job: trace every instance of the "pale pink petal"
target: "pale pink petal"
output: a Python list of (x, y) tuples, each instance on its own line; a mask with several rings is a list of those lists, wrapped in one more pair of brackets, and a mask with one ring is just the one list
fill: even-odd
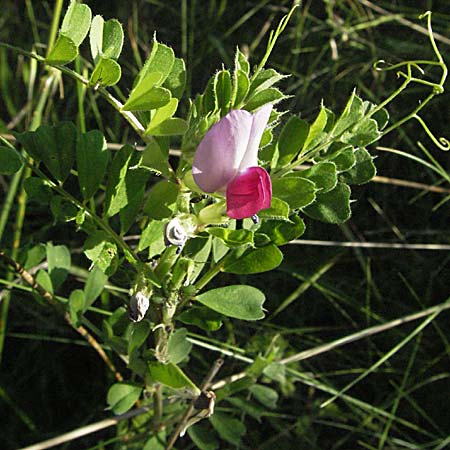
[(237, 219), (241, 219), (250, 217), (256, 214), (261, 210), (270, 207), (272, 195), (272, 187), (270, 177), (266, 170), (260, 167), (251, 167), (240, 174), (229, 184), (226, 192), (227, 206), (227, 215), (232, 218)]
[(214, 192), (227, 189), (225, 188), (235, 177), (238, 173), (239, 167), (246, 152), (252, 128), (253, 120), (253, 116), (249, 112), (242, 110), (233, 110), (225, 116), (208, 131), (200, 143), (195, 153), (192, 173), (196, 183), (204, 192)]
[(266, 127), (272, 110), (272, 104), (267, 104), (260, 108), (253, 116), (253, 121), (245, 155), (240, 164), (239, 171), (241, 172), (250, 167), (258, 166), (258, 151), (262, 136)]

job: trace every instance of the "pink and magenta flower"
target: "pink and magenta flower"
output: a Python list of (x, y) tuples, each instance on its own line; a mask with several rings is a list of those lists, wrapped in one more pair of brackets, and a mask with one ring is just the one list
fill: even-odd
[(260, 142), (270, 116), (272, 105), (265, 105), (254, 114), (244, 110), (233, 110), (226, 115), (209, 130), (200, 143), (195, 153), (193, 165), (193, 177), (196, 183), (204, 192), (211, 193), (217, 192), (226, 194), (227, 216), (236, 219), (241, 219), (254, 216), (261, 210), (270, 207), (272, 195), (272, 187), (270, 177), (266, 170), (258, 166), (258, 150)]

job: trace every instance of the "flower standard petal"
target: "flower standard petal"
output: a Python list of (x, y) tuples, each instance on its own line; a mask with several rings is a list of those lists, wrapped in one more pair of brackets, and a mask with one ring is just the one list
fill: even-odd
[(227, 114), (208, 131), (200, 143), (195, 153), (192, 173), (196, 183), (204, 192), (214, 192), (226, 189), (226, 186), (235, 178), (238, 173), (241, 162), (245, 155), (249, 141), (253, 123), (253, 116), (249, 112), (242, 110), (234, 110)]
[(269, 120), (272, 109), (272, 104), (267, 104), (262, 107), (252, 116), (253, 118), (250, 134), (244, 158), (242, 159), (238, 170), (241, 172), (250, 167), (258, 166), (258, 151), (262, 136)]
[(270, 207), (272, 195), (272, 190), (270, 177), (266, 170), (260, 167), (250, 167), (240, 174), (228, 185), (226, 193), (227, 205), (227, 215), (232, 218), (237, 219), (241, 219), (253, 216), (263, 209)]

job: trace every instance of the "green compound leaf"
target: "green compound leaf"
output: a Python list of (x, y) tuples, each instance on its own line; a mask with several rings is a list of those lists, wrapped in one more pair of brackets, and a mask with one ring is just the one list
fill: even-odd
[(262, 210), (258, 213), (258, 217), (262, 219), (277, 220), (288, 220), (289, 213), (290, 209), (288, 203), (276, 197), (272, 197), (271, 206), (269, 208)]
[(16, 134), (16, 138), (25, 148), (28, 154), (38, 161), (42, 161), (55, 179), (62, 182), (67, 178), (73, 166), (75, 160), (77, 132), (75, 125), (71, 122), (61, 122), (54, 126), (43, 125), (35, 131), (28, 131), (20, 134)]
[(277, 392), (273, 389), (267, 386), (259, 384), (255, 384), (249, 389), (253, 396), (263, 405), (268, 409), (272, 409), (276, 408), (279, 396)]
[(72, 40), (68, 37), (64, 35), (60, 34), (58, 37), (56, 42), (48, 56), (47, 56), (46, 61), (48, 64), (59, 65), (57, 64), (63, 65), (68, 63), (74, 60), (78, 55), (78, 48)]
[(171, 118), (166, 120), (158, 125), (152, 128), (146, 130), (145, 134), (149, 135), (158, 136), (170, 136), (181, 135), (185, 134), (188, 129), (188, 123), (184, 120), (180, 118)]
[(327, 192), (331, 190), (336, 186), (337, 182), (337, 174), (336, 165), (331, 162), (322, 162), (314, 165), (308, 169), (296, 172), (292, 175), (307, 179), (313, 182), (320, 193)]
[(200, 390), (178, 366), (172, 363), (165, 364), (158, 362), (149, 362), (149, 369), (150, 377), (155, 381), (175, 389), (188, 389), (195, 394), (200, 394)]
[(161, 181), (153, 186), (149, 193), (147, 202), (144, 210), (150, 218), (158, 220), (164, 219), (169, 217), (175, 212), (176, 202), (179, 192), (179, 186), (169, 181)]
[(345, 142), (347, 142), (356, 147), (364, 147), (370, 144), (375, 141), (379, 138), (381, 134), (378, 129), (378, 125), (375, 119), (369, 118), (364, 118), (350, 131), (344, 134), (341, 139)]
[(245, 109), (251, 112), (261, 107), (266, 104), (270, 103), (275, 104), (287, 97), (282, 92), (275, 88), (270, 88), (256, 93), (251, 97), (249, 99), (245, 106)]
[(148, 111), (159, 108), (170, 102), (171, 98), (171, 93), (168, 89), (157, 86), (162, 82), (163, 76), (160, 72), (149, 72), (136, 86), (131, 92), (129, 97), (122, 109), (126, 111)]
[(26, 253), (26, 259), (23, 265), (26, 271), (42, 262), (46, 256), (46, 245), (42, 244), (37, 244), (29, 249)]
[(128, 355), (132, 354), (135, 350), (140, 348), (144, 343), (148, 337), (151, 331), (151, 326), (150, 322), (146, 320), (141, 321), (136, 323), (131, 323), (131, 329), (129, 341), (128, 346)]
[(92, 130), (83, 134), (79, 134), (77, 139), (76, 154), (79, 186), (84, 199), (87, 200), (95, 195), (105, 175), (109, 159), (109, 152), (106, 145), (106, 141), (102, 133), (98, 130)]
[(214, 435), (206, 425), (202, 422), (188, 428), (187, 432), (192, 441), (197, 447), (200, 450), (215, 450), (219, 449), (219, 443)]
[(356, 161), (354, 165), (347, 171), (341, 175), (341, 180), (348, 184), (364, 184), (370, 181), (376, 174), (376, 166), (374, 165), (372, 156), (370, 155), (368, 151), (362, 148), (360, 148), (355, 150), (354, 154)]
[(166, 430), (164, 429), (156, 434), (151, 433), (154, 435), (149, 439), (147, 440), (142, 450), (165, 450), (166, 446), (165, 444), (166, 440)]
[(340, 224), (349, 219), (351, 214), (350, 203), (350, 197), (351, 191), (348, 185), (339, 182), (334, 189), (326, 193), (322, 194), (318, 193), (315, 202), (302, 210), (311, 218), (325, 222), (335, 224)]
[(163, 85), (163, 87), (167, 88), (171, 93), (173, 97), (179, 100), (182, 96), (185, 88), (186, 82), (186, 69), (185, 64), (183, 59), (179, 58), (175, 58), (172, 68)]
[(122, 50), (124, 37), (123, 30), (121, 25), (117, 19), (111, 19), (105, 22), (101, 16), (97, 15), (93, 18), (90, 30), (90, 44), (91, 54), (94, 61), (97, 64), (101, 57), (117, 60)]
[(83, 290), (77, 289), (72, 291), (69, 298), (68, 302), (69, 316), (72, 324), (77, 327), (79, 326), (84, 305), (85, 301), (84, 294)]
[(118, 151), (112, 163), (106, 186), (104, 208), (105, 206), (105, 213), (109, 218), (120, 212), (121, 230), (123, 232), (127, 231), (135, 219), (137, 213), (141, 206), (143, 201), (146, 182), (149, 176), (149, 172), (140, 167), (135, 167), (142, 155), (135, 153), (131, 146), (125, 145), (122, 149)]
[(11, 175), (15, 173), (20, 170), (23, 164), (21, 158), (16, 150), (9, 147), (4, 146), (0, 146), (0, 174), (5, 175)]
[(177, 109), (178, 105), (178, 101), (176, 98), (172, 98), (167, 104), (159, 108), (152, 113), (150, 122), (146, 130), (145, 134), (152, 134), (151, 131), (164, 122), (172, 117), (175, 113)]
[(102, 86), (112, 86), (118, 83), (121, 77), (121, 68), (119, 64), (114, 60), (110, 58), (101, 57), (94, 70), (89, 80), (89, 86), (101, 85)]
[(79, 47), (87, 35), (90, 27), (92, 15), (90, 8), (85, 4), (78, 3), (76, 0), (72, 0), (64, 17), (60, 31), (61, 34), (70, 38), (77, 47)]
[(245, 245), (253, 245), (253, 232), (249, 230), (243, 229), (237, 230), (233, 230), (225, 228), (217, 227), (210, 227), (206, 229), (209, 234), (218, 238), (228, 247), (233, 248), (239, 247)]
[(89, 30), (92, 14), (90, 9), (87, 5), (81, 4), (72, 0), (64, 17), (58, 38), (55, 44), (46, 59), (46, 62), (50, 64), (65, 64), (75, 59), (78, 54), (78, 48), (85, 38)]
[(217, 77), (213, 75), (210, 79), (204, 93), (201, 97), (202, 98), (203, 112), (205, 115), (209, 112), (216, 112), (218, 109), (217, 97), (216, 92)]
[(326, 108), (322, 106), (316, 118), (309, 128), (308, 135), (304, 143), (301, 153), (302, 154), (315, 147), (323, 138), (325, 130), (328, 120), (328, 116)]
[(314, 182), (303, 178), (289, 177), (285, 177), (273, 180), (272, 185), (274, 196), (279, 198), (289, 204), (290, 208), (294, 209), (301, 208), (310, 204), (314, 201), (316, 194), (316, 187)]
[(291, 216), (289, 221), (278, 221), (276, 220), (264, 222), (258, 230), (259, 233), (263, 233), (268, 236), (273, 243), (278, 246), (284, 245), (301, 236), (305, 230), (305, 225), (302, 219), (298, 216)]
[(235, 59), (235, 70), (242, 70), (248, 77), (250, 73), (250, 64), (247, 59), (245, 55), (238, 49), (240, 48), (236, 48)]
[(180, 328), (173, 332), (170, 336), (168, 342), (168, 349), (167, 347), (169, 361), (175, 364), (177, 364), (184, 360), (189, 354), (192, 348), (192, 343), (187, 340), (187, 328)]
[(248, 321), (258, 320), (263, 318), (264, 314), (262, 306), (265, 300), (265, 295), (259, 290), (251, 286), (241, 285), (232, 285), (211, 290), (197, 296), (196, 300), (200, 303), (217, 312), (226, 316)]
[(161, 137), (159, 138), (151, 139), (142, 153), (142, 160), (141, 165), (145, 167), (159, 175), (161, 174), (167, 178), (169, 178), (172, 173), (172, 169), (169, 162), (169, 139), (166, 137)]
[(246, 73), (241, 70), (237, 70), (234, 74), (233, 90), (232, 99), (232, 105), (235, 107), (239, 107), (244, 100), (249, 90), (250, 82), (248, 77)]
[(222, 325), (223, 316), (208, 308), (199, 308), (191, 307), (191, 308), (182, 312), (176, 319), (183, 323), (190, 325), (194, 325), (205, 331), (215, 331), (219, 329)]
[(88, 259), (106, 274), (111, 275), (117, 269), (118, 263), (118, 252), (116, 244), (110, 240), (109, 235), (103, 231), (97, 231), (89, 236), (84, 245), (84, 252)]
[[(372, 114), (372, 118), (377, 122), (378, 130), (383, 130), (387, 124), (389, 120), (389, 114), (387, 110), (385, 109), (381, 109)], [(376, 105), (370, 104), (372, 105), (368, 107), (368, 111), (369, 111), (376, 107)]]
[(259, 72), (256, 77), (252, 81), (249, 90), (249, 97), (253, 97), (256, 94), (266, 90), (270, 88), (279, 81), (287, 76), (279, 73), (275, 70), (271, 68), (268, 69), (264, 69)]
[(127, 231), (135, 221), (138, 214), (143, 205), (145, 189), (150, 174), (147, 170), (138, 167), (129, 170), (125, 178), (125, 193), (127, 200), (126, 206), (119, 210), (119, 214), (121, 226), (120, 227), (122, 235)]
[(332, 131), (331, 136), (339, 136), (356, 125), (360, 121), (364, 115), (364, 111), (365, 109), (362, 101), (356, 94), (354, 90), (346, 105), (343, 112), (337, 120)]
[(36, 177), (30, 177), (24, 180), (24, 187), (26, 192), (28, 196), (28, 200), (32, 200), (38, 202), (42, 205), (49, 203), (52, 197), (52, 190), (48, 182)]
[(244, 252), (244, 253), (240, 258), (230, 259), (227, 262), (224, 267), (224, 271), (227, 272), (237, 274), (249, 274), (269, 271), (279, 266), (283, 259), (283, 255), (276, 245), (270, 244), (254, 249), (250, 249)]
[(217, 101), (218, 107), (224, 111), (228, 111), (229, 106), (231, 99), (231, 92), (232, 88), (230, 71), (226, 70), (220, 70), (216, 75), (216, 91)]
[(189, 281), (194, 282), (201, 272), (205, 266), (208, 260), (212, 247), (212, 240), (210, 236), (205, 239), (204, 237), (200, 237), (188, 240), (184, 250), (186, 256), (187, 256), (194, 261), (194, 269), (190, 271), (189, 276)]
[(133, 406), (139, 398), (142, 392), (142, 388), (131, 384), (121, 383), (117, 383), (112, 385), (107, 394), (107, 402), (110, 408), (116, 415), (125, 413), (126, 412), (133, 407)]
[(356, 161), (356, 157), (355, 156), (353, 147), (349, 146), (344, 146), (341, 150), (336, 153), (330, 158), (330, 162), (333, 162), (336, 166), (338, 172), (344, 172), (348, 170), (355, 165)]
[(46, 251), (48, 266), (48, 272), (52, 281), (53, 291), (54, 292), (60, 287), (65, 280), (69, 272), (71, 265), (71, 257), (69, 249), (65, 245), (60, 245), (54, 246), (51, 242), (47, 242)]
[(303, 120), (296, 116), (292, 116), (284, 126), (280, 134), (278, 142), (278, 150), (279, 154), (278, 165), (283, 166), (289, 164), (295, 157), (303, 147), (308, 136), (309, 130), (309, 124)]
[(85, 299), (84, 306), (84, 310), (86, 310), (90, 307), (103, 291), (105, 287), (108, 277), (96, 264), (93, 269), (89, 272), (84, 289), (84, 295)]
[(147, 226), (142, 233), (140, 241), (139, 240), (138, 250), (141, 251), (149, 247), (149, 258), (162, 253), (166, 247), (164, 236), (164, 231), (167, 221), (159, 221), (153, 220)]
[[(169, 76), (175, 63), (175, 57), (172, 48), (160, 43), (154, 37), (152, 50), (142, 69), (137, 76), (135, 82), (136, 87), (151, 73), (160, 73), (161, 77), (159, 81), (161, 86)], [(179, 66), (177, 70), (181, 70)]]
[(232, 417), (230, 415), (216, 412), (209, 419), (214, 428), (222, 439), (234, 446), (239, 447), (241, 442), (241, 438), (246, 434), (246, 428), (242, 421)]

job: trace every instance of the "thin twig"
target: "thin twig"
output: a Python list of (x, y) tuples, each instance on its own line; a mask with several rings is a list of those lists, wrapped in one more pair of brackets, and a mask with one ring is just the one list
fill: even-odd
[[(444, 302), (437, 305), (385, 323), (373, 326), (330, 342), (303, 351), (277, 361), (280, 364), (286, 365), (311, 358), (343, 346), (380, 333), (407, 323), (450, 309), (450, 298)], [(216, 390), (223, 387), (229, 382), (229, 378), (214, 383), (210, 388)], [(233, 375), (233, 381), (240, 379), (246, 376), (246, 371), (241, 372)]]
[(122, 382), (123, 378), (120, 372), (116, 368), (99, 343), (83, 325), (77, 327), (71, 322), (69, 314), (61, 310), (60, 305), (51, 293), (44, 289), (29, 272), (24, 269), (21, 265), (1, 251), (0, 252), (0, 256), (8, 265), (14, 269), (22, 279), (24, 281), (34, 289), (49, 303), (58, 309), (58, 311), (63, 313), (63, 316), (66, 322), (84, 338), (93, 348), (102, 359), (118, 381)]
[(47, 440), (18, 450), (43, 450), (75, 440), (87, 435), (101, 430), (115, 425), (121, 421), (129, 419), (149, 411), (152, 407), (146, 406), (129, 411), (126, 413), (78, 428), (69, 432)]
[(394, 185), (416, 189), (418, 189), (432, 192), (450, 194), (450, 189), (432, 185), (428, 185), (426, 184), (413, 181), (406, 180), (388, 177), (380, 176), (376, 176), (371, 180), (378, 183)]
[[(198, 398), (193, 398), (177, 426), (170, 439), (169, 440), (165, 450), (171, 450), (182, 432), (185, 428), (188, 421), (194, 409), (195, 402)], [(200, 387), (201, 391), (205, 391), (210, 384), (222, 365), (224, 360), (220, 358), (215, 361), (215, 362), (204, 379)]]
[(396, 327), (419, 319), (425, 317), (434, 315), (450, 308), (450, 301), (445, 302), (440, 304), (412, 314), (388, 322), (383, 324), (373, 326), (336, 340), (298, 353), (285, 358), (279, 361), (280, 364), (288, 364), (311, 358), (345, 345), (380, 333)]

